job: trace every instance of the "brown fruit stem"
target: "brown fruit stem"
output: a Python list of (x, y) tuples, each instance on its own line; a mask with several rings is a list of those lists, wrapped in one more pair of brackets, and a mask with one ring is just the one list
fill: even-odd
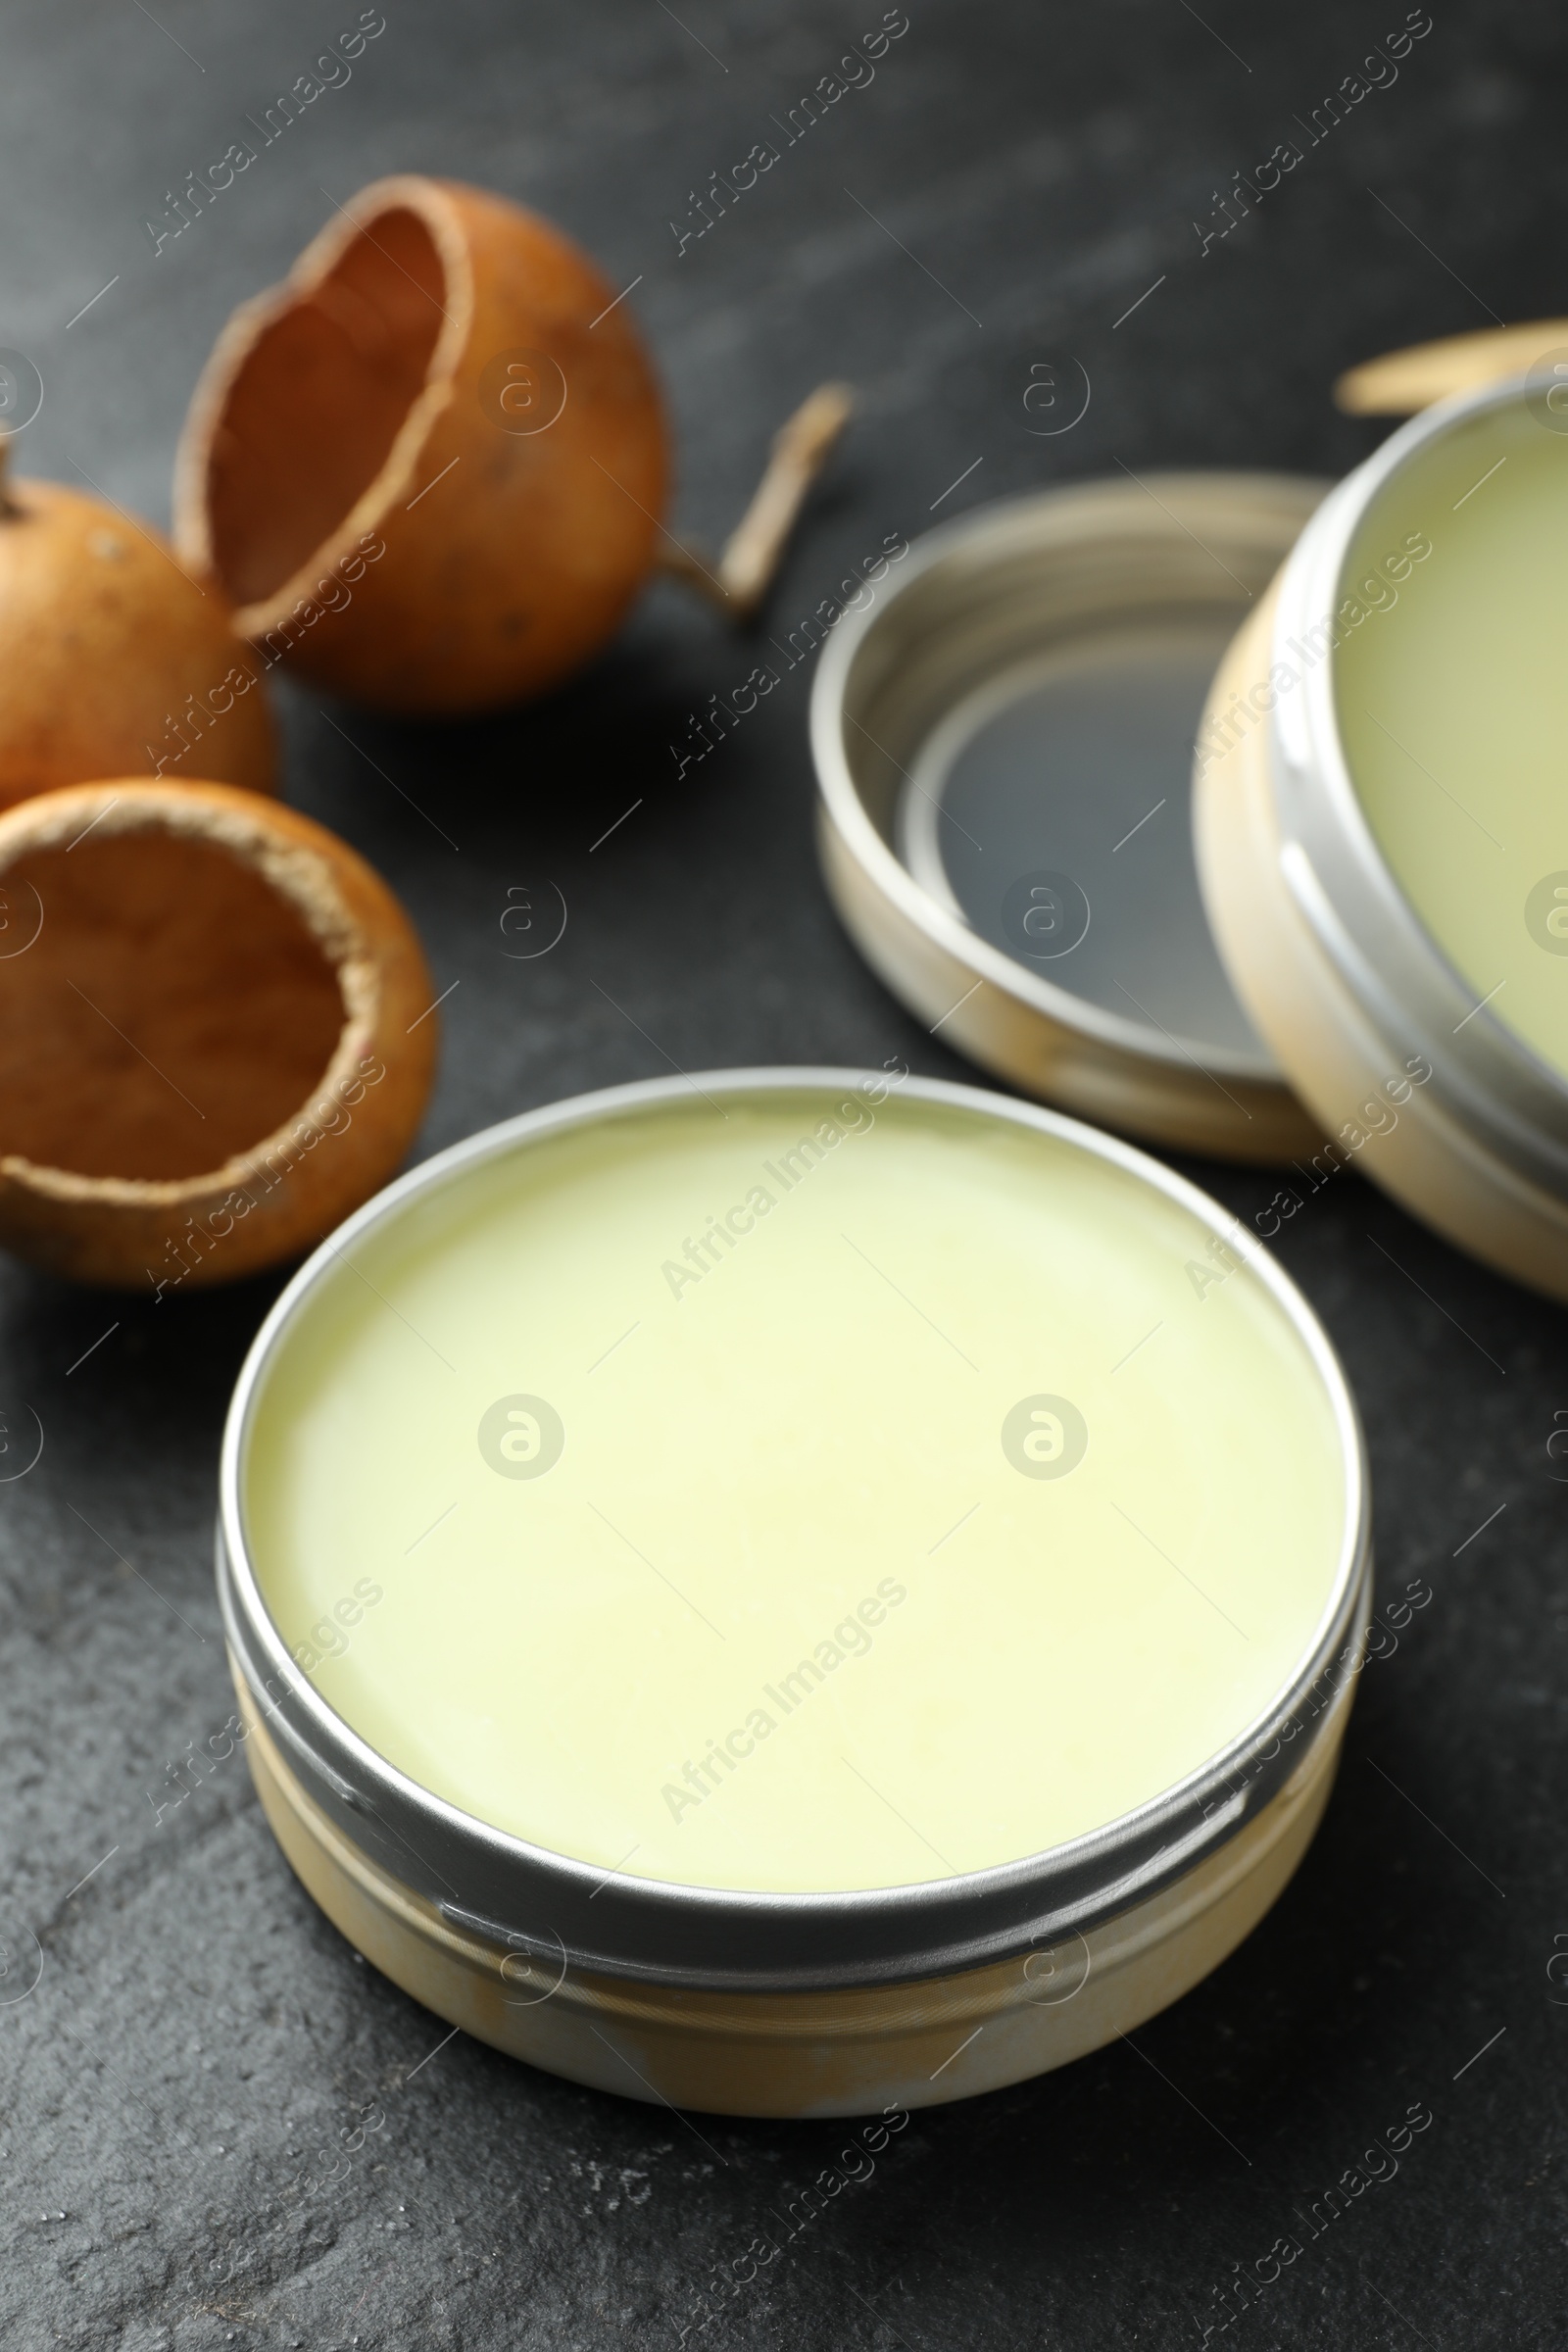
[(0, 428), (0, 519), (15, 519), (24, 512), (11, 494), (9, 483), (9, 465), (13, 437), (9, 429)]
[(816, 389), (776, 434), (767, 466), (746, 512), (714, 564), (705, 563), (692, 548), (668, 535), (668, 550), (661, 557), (661, 567), (687, 582), (738, 624), (753, 617), (770, 589), (805, 501), (850, 417), (854, 403), (849, 386), (830, 382)]

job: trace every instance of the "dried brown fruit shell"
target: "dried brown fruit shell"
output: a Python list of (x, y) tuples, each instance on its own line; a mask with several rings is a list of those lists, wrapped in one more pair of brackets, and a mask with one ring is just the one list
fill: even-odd
[(81, 1282), (166, 1292), (232, 1280), (304, 1251), (386, 1181), (407, 1152), (427, 1100), (437, 1044), (429, 971), (407, 912), (375, 871), (330, 831), (276, 801), (204, 780), (176, 786), (129, 776), (34, 797), (0, 816), (0, 1245)]
[(175, 539), (182, 560), (232, 598), (240, 634), (335, 693), (390, 711), (451, 714), (500, 706), (557, 683), (608, 641), (652, 568), (669, 474), (667, 433), (653, 366), (626, 308), (582, 252), (549, 222), (503, 199), (458, 183), (399, 174), (365, 189), (312, 241), (281, 287), (243, 306), (226, 324), (198, 384), (181, 438), (175, 474)]
[(273, 725), (256, 657), (234, 639), (229, 603), (216, 582), (199, 583), (184, 571), (162, 534), (98, 498), (48, 480), (4, 477), (4, 440), (0, 438), (0, 644), (5, 648), (4, 690), (0, 695), (0, 808), (70, 783), (137, 770), (180, 779), (186, 769), (264, 793), (273, 789), (276, 757)]

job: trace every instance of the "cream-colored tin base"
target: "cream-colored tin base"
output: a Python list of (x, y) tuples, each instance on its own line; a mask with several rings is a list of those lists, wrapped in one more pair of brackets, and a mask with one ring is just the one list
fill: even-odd
[[(1286, 881), (1271, 780), (1268, 729), (1261, 723), (1195, 776), (1194, 803), (1199, 867), (1210, 923), (1237, 994), (1329, 1138), (1355, 1153), (1355, 1164), (1445, 1237), (1521, 1282), (1568, 1300), (1568, 1202), (1532, 1185), (1455, 1121), (1430, 1087), (1414, 1087), (1399, 1103), (1396, 1123), (1376, 1134), (1359, 1121), (1359, 1107), (1404, 1078), (1404, 1053), (1382, 1038), (1344, 982)], [(1268, 677), (1278, 588), (1261, 601), (1217, 671), (1200, 738), (1210, 737), (1211, 718)]]
[(679, 2108), (774, 2117), (831, 2117), (945, 2103), (1048, 2072), (1127, 2033), (1188, 1991), (1238, 1946), (1276, 1899), (1309, 1845), (1331, 1788), (1351, 1696), (1348, 1681), (1318, 1727), (1296, 1775), (1241, 1832), (1170, 1888), (1057, 1949), (942, 1979), (855, 1990), (725, 1994), (643, 1984), (600, 1975), (557, 1974), (458, 1930), (431, 1903), (394, 1880), (349, 1842), (299, 1786), (236, 1674), (251, 1769), (268, 1820), (295, 1872), (334, 1924), (382, 1973), (444, 2019), (498, 2048), (583, 2084)]

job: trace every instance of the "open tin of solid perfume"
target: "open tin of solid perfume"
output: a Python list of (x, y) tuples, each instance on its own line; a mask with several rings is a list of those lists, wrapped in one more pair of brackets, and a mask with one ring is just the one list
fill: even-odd
[(821, 650), (810, 722), (819, 788), (819, 842), (828, 887), (852, 936), (887, 985), (948, 1043), (1035, 1096), (1165, 1146), (1270, 1163), (1311, 1149), (1320, 1135), (1233, 988), (1208, 928), (1192, 849), (1190, 780), (1197, 726), (1216, 664), (1325, 493), (1326, 484), (1274, 474), (1170, 473), (1057, 489), (983, 509), (930, 534), (863, 609), (845, 615)]
[(1196, 797), (1200, 868), (1216, 935), (1241, 995), (1329, 1138), (1314, 1182), (1351, 1160), (1446, 1236), (1514, 1277), (1568, 1299), (1568, 792), (1562, 783), (1568, 697), (1568, 349), (1546, 350), (1526, 376), (1457, 396), (1411, 419), (1327, 498), (1219, 668), (1199, 739)]
[(340, 1228), (282, 1292), (241, 1372), (224, 1442), (218, 1573), (244, 1746), (269, 1821), (305, 1886), (377, 1967), (457, 2026), (565, 2077), (641, 2098), (736, 2113), (828, 2116), (936, 2103), (1024, 2079), (1125, 2034), (1211, 1971), (1259, 1921), (1306, 1851), (1332, 1786), (1368, 1621), (1368, 1500), (1362, 1441), (1343, 1373), (1311, 1310), (1251, 1236), (1195, 1188), (1119, 1140), (1020, 1101), (885, 1071), (727, 1071), (618, 1088), (530, 1113), (455, 1147), (403, 1178)]

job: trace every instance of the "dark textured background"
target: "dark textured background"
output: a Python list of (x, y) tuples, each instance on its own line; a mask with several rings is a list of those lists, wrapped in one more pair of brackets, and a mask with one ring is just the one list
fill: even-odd
[[(213, 332), (361, 183), (397, 167), (475, 177), (555, 215), (624, 284), (663, 365), (684, 454), (681, 518), (715, 539), (740, 509), (774, 423), (825, 374), (861, 387), (861, 411), (788, 563), (767, 625), (789, 629), (891, 530), (918, 533), (947, 484), (983, 457), (941, 514), (1047, 480), (1173, 464), (1344, 470), (1378, 438), (1327, 405), (1337, 368), (1396, 342), (1568, 308), (1562, 236), (1568, 33), (1552, 5), (1435, 7), (1434, 31), (1240, 230), (1200, 258), (1194, 224), (1403, 18), (1402, 6), (1187, 7), (1184, 0), (909, 0), (911, 30), (702, 243), (674, 252), (690, 187), (739, 159), (881, 8), (712, 0), (584, 5), (385, 0), (388, 24), (353, 73), (156, 260), (141, 222), (359, 13), (349, 4), (11, 0), (0, 54), (0, 340), (32, 356), (48, 389), (21, 461), (163, 517), (179, 415)], [(360, 1963), (287, 1873), (235, 1757), (155, 1829), (169, 1763), (230, 1709), (208, 1555), (225, 1393), (272, 1285), (151, 1304), (74, 1293), (9, 1264), (0, 1275), (0, 1395), (17, 1461), (34, 1409), (47, 1435), (39, 1466), (0, 1492), (0, 2340), (7, 2346), (674, 2346), (704, 2286), (849, 2139), (844, 2128), (682, 2121), (537, 2075), (460, 2035), (411, 2078), (447, 2030)], [(1547, 1439), (1568, 1396), (1563, 1314), (1466, 1262), (1348, 1175), (1286, 1228), (1283, 1250), (1347, 1358), (1370, 1433), (1383, 1589), (1425, 1575), (1435, 1598), (1364, 1679), (1339, 1792), (1307, 1864), (1260, 1931), (1214, 1978), (1137, 2038), (1031, 2085), (923, 2116), (705, 2331), (703, 2343), (835, 2347), (1197, 2345), (1231, 2264), (1250, 2265), (1381, 2131), (1423, 2100), (1435, 2123), (1237, 2325), (1252, 2346), (1553, 2346), (1564, 2340), (1562, 2131), (1568, 2031), (1546, 1964), (1568, 1928), (1561, 1783), (1568, 1691), (1568, 1570)], [(561, 1094), (666, 1069), (772, 1059), (881, 1062), (964, 1075), (873, 983), (835, 927), (812, 863), (803, 668), (679, 785), (666, 744), (756, 657), (666, 587), (592, 676), (545, 707), (472, 728), (394, 727), (340, 713), (401, 797), (299, 697), (288, 705), (289, 793), (366, 851), (412, 906), (448, 1003), (444, 1067), (421, 1150)], [(1070, 435), (1031, 439), (1021, 399), (1032, 363), (1070, 350), (1093, 375), (1091, 413)], [(542, 961), (507, 961), (499, 922), (510, 884), (561, 886), (569, 931)], [(371, 2097), (387, 2120), (328, 2189), (290, 2187)], [(1194, 1171), (1245, 1215), (1269, 1198), (1267, 1177)], [(640, 795), (642, 808), (590, 859), (588, 846)]]

